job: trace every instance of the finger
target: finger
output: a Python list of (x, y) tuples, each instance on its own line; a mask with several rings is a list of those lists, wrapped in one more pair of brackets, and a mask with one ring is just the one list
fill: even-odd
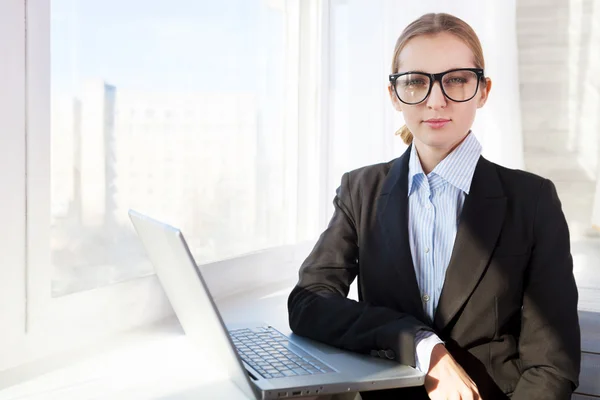
[(470, 392), (469, 396), (471, 397), (467, 397), (468, 399), (477, 400), (482, 400), (480, 394), (479, 394), (477, 389), (475, 388)]
[(448, 400), (448, 394), (438, 389), (437, 389), (433, 391), (427, 394), (430, 400)]
[(429, 399), (432, 400), (447, 400), (447, 399), (446, 395), (439, 392), (435, 393), (432, 393), (428, 394)]
[(460, 399), (463, 400), (474, 400), (474, 396), (472, 391), (467, 388), (463, 391), (460, 394)]
[(447, 396), (446, 393), (445, 393), (438, 390), (428, 393), (428, 398), (431, 400), (447, 400)]
[(473, 400), (482, 400), (477, 386), (476, 385), (470, 389), (472, 389)]

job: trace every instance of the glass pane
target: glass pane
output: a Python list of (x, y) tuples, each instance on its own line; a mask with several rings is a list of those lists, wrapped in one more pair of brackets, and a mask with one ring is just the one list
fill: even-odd
[(145, 1), (137, 0), (52, 0), (51, 23), (51, 123), (51, 257), (54, 270), (52, 289), (54, 297), (150, 274), (152, 269), (127, 217), (130, 207), (182, 228), (199, 263), (203, 263), (289, 243), (288, 215), (295, 212), (289, 206), (283, 189), (291, 183), (285, 179), (283, 120), (285, 86), (284, 81), (286, 16), (283, 1), (247, 0), (212, 1), (206, 0)]
[(417, 103), (424, 100), (428, 93), (430, 85), (430, 80), (429, 76), (421, 74), (406, 74), (408, 75), (403, 75), (397, 78), (396, 83), (396, 92), (401, 100), (407, 103)]
[(477, 74), (469, 71), (454, 71), (443, 76), (442, 83), (446, 94), (452, 99), (459, 101), (463, 101), (472, 98), (476, 93), (478, 86)]

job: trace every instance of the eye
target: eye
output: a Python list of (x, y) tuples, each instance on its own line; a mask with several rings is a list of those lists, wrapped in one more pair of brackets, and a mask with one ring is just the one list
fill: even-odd
[(401, 81), (401, 84), (406, 87), (411, 86), (422, 86), (426, 85), (426, 83), (425, 79), (421, 78), (408, 78)]
[(468, 80), (466, 78), (454, 76), (446, 79), (445, 78), (445, 83), (452, 84), (462, 84), (467, 83)]
[(449, 73), (443, 77), (443, 84), (450, 86), (461, 86), (470, 84), (473, 81), (477, 79), (477, 75), (471, 71), (455, 71)]

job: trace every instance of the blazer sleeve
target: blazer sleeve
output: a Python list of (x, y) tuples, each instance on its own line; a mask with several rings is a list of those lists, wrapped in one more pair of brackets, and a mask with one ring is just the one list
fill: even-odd
[(568, 400), (578, 384), (580, 369), (581, 347), (580, 331), (577, 307), (578, 293), (573, 273), (573, 263), (570, 251), (569, 231), (554, 184), (546, 179), (542, 184), (534, 221), (534, 245), (530, 262), (525, 279), (521, 333), (519, 341), (519, 350), (522, 367), (522, 373), (512, 397), (513, 400)]
[(362, 301), (358, 302), (347, 298), (349, 288), (359, 271), (359, 257), (357, 220), (350, 188), (350, 176), (347, 172), (343, 177), (334, 199), (334, 213), (326, 229), (321, 235), (312, 251), (302, 265), (299, 272), (299, 281), (288, 297), (289, 324), (294, 333), (337, 347), (368, 354), (371, 350), (388, 350), (387, 356), (405, 365), (415, 366), (415, 333), (420, 330), (434, 331), (429, 327), (409, 314), (402, 313), (386, 307), (374, 306)]

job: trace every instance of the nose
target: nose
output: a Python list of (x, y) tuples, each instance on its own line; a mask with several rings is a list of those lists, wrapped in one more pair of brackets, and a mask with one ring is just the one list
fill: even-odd
[(427, 106), (431, 109), (435, 110), (437, 109), (444, 108), (447, 104), (447, 100), (445, 96), (442, 91), (441, 86), (439, 82), (434, 82), (432, 87), (431, 92), (427, 100)]

